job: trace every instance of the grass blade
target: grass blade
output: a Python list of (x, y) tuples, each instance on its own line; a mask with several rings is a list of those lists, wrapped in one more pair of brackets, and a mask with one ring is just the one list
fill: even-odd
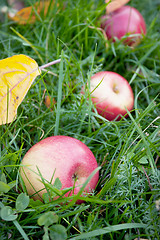
[(148, 225), (145, 224), (137, 223), (125, 223), (127, 224), (123, 224), (115, 225), (111, 226), (100, 229), (95, 230), (87, 233), (80, 234), (80, 235), (76, 237), (70, 238), (70, 240), (87, 239), (93, 237), (99, 236), (112, 232), (128, 229), (139, 228), (144, 228)]
[(59, 74), (58, 89), (57, 104), (56, 118), (55, 127), (54, 135), (58, 135), (59, 123), (60, 119), (61, 105), (62, 95), (62, 91), (63, 75), (63, 51), (62, 54), (62, 59), (60, 63)]
[(29, 240), (28, 236), (26, 234), (21, 226), (18, 222), (19, 221), (14, 220), (13, 222), (17, 229), (20, 233), (22, 236), (24, 240)]

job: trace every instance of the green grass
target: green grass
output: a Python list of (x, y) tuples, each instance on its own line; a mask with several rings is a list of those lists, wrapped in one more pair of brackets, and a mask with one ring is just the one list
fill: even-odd
[[(42, 71), (41, 77), (37, 77), (18, 110), (17, 119), (12, 123), (0, 126), (0, 239), (109, 239), (128, 240), (137, 238), (154, 239), (160, 239), (160, 217), (158, 209), (158, 201), (160, 197), (160, 165), (159, 161), (160, 151), (160, 98), (159, 94), (160, 88), (160, 33), (159, 29), (160, 13), (159, 0), (133, 1), (129, 3), (138, 9), (145, 18), (147, 26), (147, 34), (139, 45), (133, 49), (124, 45), (119, 41), (115, 43), (108, 42), (108, 48), (105, 47), (107, 42), (99, 29), (99, 17), (105, 13), (104, 1), (85, 1), (81, 0), (68, 2), (65, 8), (63, 8), (64, 1), (58, 0), (59, 6), (44, 19), (42, 18), (33, 25), (17, 25), (5, 16), (0, 23), (0, 49), (1, 59), (17, 54), (25, 54), (35, 59), (40, 66), (51, 61), (61, 58), (61, 63), (48, 68), (49, 72)], [(61, 135), (73, 136), (82, 141), (91, 149), (97, 160), (100, 170), (100, 176), (98, 184), (93, 195), (85, 198), (85, 203), (76, 206), (77, 195), (64, 200), (60, 199), (50, 202), (45, 197), (45, 202), (33, 201), (20, 187), (19, 167), (22, 159), (29, 148), (42, 139), (52, 135)], [(80, 92), (81, 88), (95, 72), (102, 70), (109, 70), (119, 73), (129, 81), (134, 92), (135, 100), (134, 110), (130, 113), (128, 118), (117, 121), (110, 122), (92, 111), (92, 102), (87, 100), (87, 96), (81, 96)], [(56, 99), (57, 103), (48, 109), (43, 102), (46, 95)], [(49, 185), (45, 186), (50, 190), (55, 191), (54, 187)], [(34, 1), (26, 0), (26, 5), (31, 5)], [(67, 200), (73, 200), (67, 205)], [(54, 184), (58, 191), (58, 185)]]

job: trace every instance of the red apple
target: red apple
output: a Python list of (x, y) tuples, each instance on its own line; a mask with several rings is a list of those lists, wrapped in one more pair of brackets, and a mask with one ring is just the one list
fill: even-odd
[(116, 10), (109, 14), (102, 17), (101, 20), (101, 27), (105, 32), (108, 38), (108, 39), (112, 39), (115, 42), (116, 38), (120, 39), (124, 37), (125, 36), (129, 36), (125, 38), (124, 42), (130, 46), (134, 46), (138, 44), (139, 43), (142, 36), (146, 34), (146, 25), (144, 19), (138, 10), (132, 7), (128, 6), (122, 6), (122, 7), (117, 10)]
[[(30, 148), (24, 157), (22, 161), (22, 165), (20, 169), (20, 174), (26, 187), (27, 191), (29, 195), (33, 195), (33, 199), (37, 199), (42, 200), (43, 193), (46, 193), (46, 189), (44, 189), (44, 185), (37, 169), (38, 168), (40, 172), (44, 179), (50, 182), (54, 183), (55, 179), (58, 177), (62, 184), (62, 189), (69, 188), (74, 186), (74, 190), (74, 194), (77, 194), (82, 186), (86, 181), (90, 174), (98, 167), (97, 162), (92, 152), (85, 144), (78, 140), (74, 138), (66, 136), (53, 136), (42, 140)], [(95, 188), (97, 184), (99, 176), (99, 172), (97, 172), (92, 178), (85, 188), (84, 192), (92, 192)], [(65, 196), (72, 195), (73, 191), (65, 193)], [(80, 199), (77, 203), (81, 203)]]
[[(111, 121), (112, 119), (113, 121), (116, 117), (116, 120), (120, 120), (123, 115), (127, 116), (127, 113), (126, 108), (129, 112), (133, 109), (134, 101), (134, 97), (132, 89), (127, 80), (120, 75), (114, 72), (107, 71), (103, 71), (97, 73), (91, 77), (90, 86), (90, 88), (89, 93), (90, 91), (92, 101), (96, 108), (98, 113), (102, 116)], [(84, 89), (83, 88), (82, 93), (84, 93)]]

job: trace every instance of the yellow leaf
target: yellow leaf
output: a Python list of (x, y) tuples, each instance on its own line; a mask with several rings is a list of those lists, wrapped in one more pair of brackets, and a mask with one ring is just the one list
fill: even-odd
[(12, 122), (15, 118), (17, 113), (17, 108), (24, 98), (33, 81), (41, 72), (36, 61), (31, 58), (28, 56), (20, 54), (21, 55), (15, 55), (11, 57), (1, 60), (0, 61), (0, 125), (3, 124)]
[(39, 20), (39, 17), (38, 17), (42, 12), (43, 16), (46, 16), (48, 12), (48, 10), (49, 10), (54, 7), (55, 4), (53, 0), (45, 0), (47, 1), (42, 0), (44, 1), (39, 1), (37, 2), (32, 6), (27, 7), (23, 8), (15, 13), (13, 16), (12, 13), (9, 13), (8, 16), (10, 19), (18, 23), (19, 24), (23, 24), (21, 25), (28, 24), (32, 24), (36, 22), (36, 20)]
[(107, 2), (108, 4), (106, 8), (106, 11), (108, 14), (118, 9), (130, 1), (131, 0), (105, 0), (106, 4)]

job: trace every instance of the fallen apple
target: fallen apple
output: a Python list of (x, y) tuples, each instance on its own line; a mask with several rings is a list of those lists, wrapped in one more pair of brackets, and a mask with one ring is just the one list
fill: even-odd
[(101, 27), (105, 32), (108, 38), (114, 41), (117, 39), (121, 39), (124, 38), (124, 43), (128, 44), (130, 46), (136, 46), (140, 41), (142, 37), (142, 36), (146, 34), (146, 26), (145, 21), (143, 17), (139, 11), (133, 7), (129, 6), (123, 6), (118, 9), (114, 11), (101, 17)]
[[(113, 119), (120, 120), (124, 114), (126, 118), (127, 117), (127, 113), (126, 108), (129, 112), (133, 109), (134, 101), (134, 97), (132, 89), (127, 80), (120, 75), (114, 72), (106, 71), (102, 71), (95, 74), (91, 77), (90, 83), (90, 87), (89, 92), (91, 96), (92, 101), (96, 108), (98, 113), (110, 121), (115, 120)], [(84, 87), (82, 89), (82, 93), (85, 94)]]
[[(20, 168), (20, 174), (27, 191), (29, 195), (33, 195), (33, 199), (37, 200), (38, 199), (42, 201), (43, 197), (41, 196), (46, 193), (46, 189), (44, 186), (42, 178), (46, 181), (54, 183), (57, 178), (61, 181), (62, 187), (61, 189), (64, 189), (73, 187), (73, 189), (65, 194), (65, 197), (70, 196), (79, 192), (81, 187), (86, 181), (90, 175), (98, 166), (97, 162), (92, 152), (85, 144), (78, 140), (74, 138), (66, 136), (52, 136), (42, 140), (30, 148), (22, 160), (22, 164)], [(84, 190), (84, 194), (87, 193), (91, 193), (95, 188), (97, 184), (99, 176), (99, 172), (97, 171), (88, 183)], [(81, 203), (82, 201), (78, 199), (77, 203)], [(58, 199), (56, 197), (52, 199)]]

